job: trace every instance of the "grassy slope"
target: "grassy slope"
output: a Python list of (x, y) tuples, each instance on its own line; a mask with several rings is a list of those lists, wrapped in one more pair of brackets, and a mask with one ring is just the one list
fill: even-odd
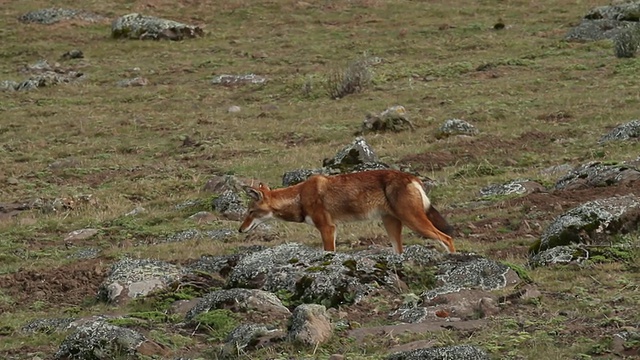
[[(194, 226), (171, 206), (199, 196), (198, 191), (211, 173), (234, 173), (279, 185), (282, 173), (293, 168), (315, 167), (349, 141), (367, 111), (380, 111), (393, 104), (403, 104), (418, 127), (416, 132), (366, 137), (384, 161), (395, 162), (411, 154), (447, 150), (459, 155), (469, 150), (462, 139), (435, 141), (433, 132), (445, 119), (457, 117), (473, 122), (481, 131), (480, 139), (488, 143), (503, 139), (512, 145), (480, 148), (473, 159), (427, 174), (443, 184), (431, 193), (440, 209), (475, 199), (480, 186), (526, 176), (550, 183), (555, 178), (538, 174), (541, 168), (568, 162), (574, 164), (593, 159), (626, 160), (637, 157), (637, 144), (620, 142), (598, 147), (595, 140), (613, 126), (634, 118), (639, 100), (635, 86), (640, 65), (636, 59), (616, 60), (610, 42), (568, 43), (561, 40), (568, 27), (599, 2), (539, 1), (352, 1), (345, 5), (307, 5), (296, 1), (145, 1), (96, 2), (62, 1), (56, 5), (96, 11), (113, 17), (134, 11), (207, 26), (208, 37), (181, 42), (116, 41), (109, 38), (109, 24), (62, 24), (47, 26), (18, 24), (17, 15), (47, 5), (44, 1), (2, 1), (1, 18), (0, 79), (23, 80), (15, 68), (44, 58), (52, 62), (69, 49), (80, 48), (87, 58), (61, 65), (82, 67), (88, 79), (79, 86), (60, 86), (22, 93), (0, 93), (0, 200), (4, 202), (92, 193), (101, 205), (59, 215), (23, 214), (21, 222), (0, 222), (1, 273), (68, 263), (61, 239), (70, 231), (90, 225), (104, 230), (95, 243), (114, 258), (125, 253), (171, 260), (195, 258), (201, 254), (229, 251), (236, 243), (118, 247), (120, 243)], [(639, 299), (626, 284), (638, 283), (638, 272), (626, 272), (622, 265), (602, 265), (584, 271), (539, 269), (530, 275), (549, 292), (571, 294), (572, 301), (549, 299), (495, 322), (489, 329), (466, 340), (484, 345), (502, 357), (559, 359), (586, 352), (607, 337), (578, 338), (554, 314), (563, 309), (585, 308), (584, 322), (596, 324), (615, 317), (607, 303), (616, 296), (625, 296), (624, 306), (637, 306)], [(326, 98), (321, 83), (326, 74), (365, 53), (385, 59), (375, 69), (374, 85), (366, 91), (337, 101)], [(214, 74), (255, 73), (269, 77), (267, 86), (223, 88), (208, 83)], [(526, 248), (532, 239), (526, 237), (491, 243), (477, 243), (471, 238), (457, 238), (458, 249), (488, 254), (512, 246)], [(318, 240), (313, 228), (278, 223), (282, 241)], [(0, 323), (16, 327), (26, 319), (43, 316), (41, 309), (21, 309), (0, 315)], [(379, 234), (381, 227), (355, 224), (342, 228), (342, 247), (359, 236)], [(0, 351), (19, 349), (25, 341), (31, 345), (57, 343), (59, 337), (15, 337), (3, 342)], [(139, 204), (151, 211), (122, 229), (108, 224)], [(496, 175), (452, 177), (457, 171), (489, 164), (501, 170)], [(115, 82), (138, 75), (149, 78), (149, 87), (120, 89)], [(559, 140), (523, 145), (520, 136), (539, 131)], [(65, 157), (77, 160), (76, 167), (53, 170), (48, 165)], [(572, 115), (566, 124), (544, 120), (545, 116), (559, 112)], [(200, 148), (181, 148), (184, 135), (203, 142)], [(492, 77), (474, 69), (486, 63), (496, 64)], [(438, 334), (441, 343), (457, 343), (459, 334)], [(301, 145), (290, 149), (284, 140), (291, 137), (306, 139)], [(500, 18), (509, 26), (504, 32), (489, 29)], [(638, 317), (625, 312), (620, 323), (637, 323)], [(469, 215), (450, 214), (452, 223), (469, 220)], [(278, 109), (258, 118), (267, 104), (276, 104)], [(238, 226), (223, 221), (200, 228)], [(239, 114), (226, 113), (231, 104), (243, 108)], [(314, 86), (308, 95), (301, 90), (306, 81)], [(104, 308), (97, 304), (82, 311), (99, 312)], [(509, 261), (523, 264), (526, 258), (514, 255)], [(502, 216), (518, 216), (505, 209)]]

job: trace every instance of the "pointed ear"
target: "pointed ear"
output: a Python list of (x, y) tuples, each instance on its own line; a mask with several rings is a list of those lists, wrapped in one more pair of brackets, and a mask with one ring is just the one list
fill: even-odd
[(256, 201), (259, 201), (263, 199), (263, 195), (262, 191), (250, 186), (244, 186), (243, 188), (248, 196), (252, 199)]

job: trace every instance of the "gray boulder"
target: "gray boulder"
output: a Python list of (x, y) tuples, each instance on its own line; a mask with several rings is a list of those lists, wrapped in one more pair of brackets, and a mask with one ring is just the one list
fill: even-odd
[(426, 348), (392, 354), (385, 359), (390, 360), (421, 360), (425, 359), (434, 360), (489, 360), (490, 358), (488, 354), (482, 349), (478, 347), (470, 345), (456, 345), (454, 346), (440, 347)]
[(393, 106), (388, 108), (379, 114), (371, 113), (366, 114), (365, 119), (362, 124), (361, 129), (359, 133), (365, 134), (369, 132), (375, 132), (373, 133), (389, 131), (398, 132), (408, 130), (415, 131), (415, 126), (408, 118), (406, 110), (403, 106), (397, 105), (399, 106)]
[(640, 222), (640, 200), (633, 193), (625, 196), (618, 196), (591, 201), (570, 210), (564, 214), (557, 217), (548, 227), (542, 236), (539, 245), (532, 249), (534, 253), (559, 246), (573, 244), (571, 243), (608, 244), (611, 240), (611, 235), (621, 233), (623, 234), (635, 230)]
[(288, 330), (288, 338), (292, 341), (301, 343), (310, 346), (316, 346), (329, 340), (333, 334), (333, 326), (326, 310), (325, 306), (314, 304), (303, 304), (295, 307), (291, 320), (291, 324)]
[(328, 158), (324, 159), (322, 168), (312, 169), (300, 169), (287, 172), (283, 176), (283, 186), (289, 186), (294, 185), (305, 180), (312, 175), (317, 174), (332, 175), (382, 169), (389, 169), (390, 166), (379, 161), (379, 159), (372, 148), (363, 137), (357, 137), (352, 143), (344, 147), (332, 158)]
[(127, 356), (145, 355), (149, 356), (156, 355), (161, 355), (165, 352), (159, 345), (147, 340), (143, 335), (131, 329), (115, 326), (103, 321), (95, 321), (78, 326), (74, 332), (67, 336), (60, 346), (54, 357), (56, 360), (70, 360), (74, 359), (81, 360), (88, 359), (103, 360), (121, 358)]
[(285, 307), (277, 296), (272, 293), (256, 289), (246, 289), (234, 288), (236, 289), (218, 290), (209, 293), (202, 298), (186, 315), (186, 320), (189, 321), (193, 319), (198, 315), (216, 309), (226, 309), (235, 312), (247, 312), (267, 314), (277, 317), (286, 318), (290, 315), (290, 311)]
[(474, 126), (466, 121), (459, 119), (450, 119), (445, 121), (437, 131), (435, 136), (437, 139), (441, 139), (457, 135), (461, 135), (474, 136), (478, 134), (479, 130)]
[(603, 143), (611, 141), (622, 140), (636, 139), (640, 138), (640, 120), (637, 119), (618, 126), (605, 135), (600, 138), (599, 143)]
[(531, 256), (528, 263), (533, 267), (546, 266), (560, 264), (580, 263), (588, 259), (588, 252), (581, 244), (573, 244), (569, 245), (558, 246), (541, 251)]
[(577, 167), (556, 182), (555, 187), (558, 190), (573, 190), (592, 187), (599, 187), (608, 186), (619, 183), (624, 184), (640, 180), (640, 171), (632, 166), (621, 164), (606, 164), (599, 162), (590, 162)]
[(30, 322), (25, 325), (20, 330), (25, 333), (51, 333), (63, 331), (69, 328), (76, 319), (74, 318), (46, 318), (42, 319), (37, 319)]
[(93, 23), (105, 20), (103, 16), (82, 10), (59, 8), (45, 8), (27, 12), (18, 18), (19, 22), (28, 23), (43, 24), (48, 25), (63, 21), (74, 20), (79, 20)]
[(565, 39), (569, 40), (586, 41), (596, 41), (606, 39), (614, 39), (620, 35), (625, 29), (637, 26), (638, 18), (640, 11), (640, 2), (633, 2), (631, 3), (619, 4), (615, 5), (601, 6), (591, 9), (584, 17), (581, 23), (572, 29), (565, 35)]
[(232, 220), (242, 220), (247, 210), (244, 200), (236, 193), (234, 191), (228, 190), (218, 196), (214, 198), (212, 205), (213, 209), (219, 213), (227, 219)]
[(104, 300), (117, 303), (126, 302), (127, 300), (146, 295), (153, 291), (163, 289), (173, 282), (179, 280), (184, 274), (184, 270), (174, 265), (161, 261), (145, 259), (124, 259), (112, 265), (111, 270), (107, 278), (101, 285), (99, 289), (98, 297)]
[(132, 13), (120, 17), (113, 21), (112, 25), (111, 34), (113, 38), (141, 39), (139, 40), (149, 39), (158, 40), (162, 39), (175, 40), (180, 40), (204, 36), (204, 30), (197, 26), (184, 24), (174, 21), (151, 16), (147, 16), (136, 13)]
[(630, 2), (613, 5), (601, 6), (593, 8), (583, 18), (591, 20), (605, 19), (623, 21), (638, 22), (640, 15), (640, 2), (636, 1), (637, 2)]

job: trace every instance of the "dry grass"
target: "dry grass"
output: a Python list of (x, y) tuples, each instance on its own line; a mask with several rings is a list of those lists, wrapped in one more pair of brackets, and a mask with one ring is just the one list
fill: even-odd
[[(442, 184), (431, 192), (435, 204), (458, 226), (485, 216), (519, 218), (511, 209), (462, 213), (452, 206), (477, 199), (479, 188), (492, 183), (527, 177), (548, 183), (555, 179), (539, 172), (548, 166), (594, 160), (628, 160), (638, 157), (637, 142), (597, 144), (597, 139), (611, 127), (638, 117), (637, 75), (640, 65), (635, 59), (615, 59), (611, 42), (567, 43), (561, 37), (589, 9), (603, 2), (537, 1), (480, 2), (467, 0), (418, 2), (367, 1), (321, 2), (286, 0), (252, 1), (135, 1), (87, 2), (64, 0), (55, 6), (86, 9), (112, 17), (135, 11), (204, 26), (208, 36), (183, 42), (111, 40), (109, 23), (64, 23), (48, 26), (18, 24), (16, 17), (29, 10), (50, 6), (46, 1), (0, 1), (0, 80), (23, 80), (26, 76), (15, 69), (45, 58), (53, 64), (66, 51), (79, 47), (85, 54), (85, 59), (59, 62), (86, 73), (86, 80), (76, 85), (63, 85), (26, 92), (0, 92), (0, 202), (92, 194), (100, 204), (55, 214), (24, 213), (15, 221), (0, 222), (0, 273), (62, 265), (73, 251), (61, 243), (67, 232), (85, 227), (97, 227), (103, 232), (89, 244), (104, 249), (108, 260), (125, 255), (179, 261), (233, 251), (244, 239), (222, 244), (194, 240), (187, 243), (127, 247), (123, 244), (188, 229), (237, 228), (235, 221), (195, 225), (173, 206), (204, 195), (199, 191), (210, 175), (224, 172), (262, 180), (277, 187), (285, 170), (316, 167), (351, 140), (366, 113), (397, 104), (405, 106), (417, 131), (366, 137), (383, 161), (393, 163), (409, 155), (447, 150), (455, 154), (459, 162), (425, 174)], [(564, 359), (589, 352), (611, 333), (603, 330), (592, 337), (553, 320), (560, 310), (580, 309), (586, 313), (568, 318), (590, 328), (612, 315), (604, 304), (618, 294), (626, 299), (620, 307), (638, 307), (638, 296), (629, 284), (638, 283), (638, 274), (610, 264), (583, 271), (539, 269), (530, 274), (547, 292), (541, 303), (495, 320), (491, 327), (464, 340), (486, 346), (497, 358), (533, 358)], [(384, 59), (374, 69), (369, 88), (331, 101), (319, 85), (303, 93), (300, 86), (311, 79), (320, 85), (334, 69), (364, 53)], [(481, 242), (465, 235), (455, 240), (458, 249), (490, 255), (511, 248), (521, 251), (505, 255), (508, 262), (523, 264), (527, 258), (521, 253), (534, 238), (506, 234), (503, 241)], [(446, 119), (463, 118), (481, 130), (475, 143), (459, 138), (435, 140), (434, 131)], [(339, 251), (358, 246), (358, 238), (384, 234), (379, 225), (350, 223), (339, 229)], [(319, 236), (313, 228), (279, 222), (277, 242), (299, 241), (319, 246)], [(216, 75), (251, 73), (268, 77), (268, 83), (258, 86), (220, 87), (209, 82)], [(51, 340), (46, 334), (17, 341), (1, 341), (0, 352), (18, 352), (31, 346), (40, 349)], [(116, 226), (112, 223), (140, 204), (149, 210), (131, 223)], [(0, 316), (8, 325), (40, 315), (22, 309)], [(117, 81), (137, 76), (148, 78), (148, 87), (117, 88)], [(437, 336), (441, 344), (459, 343), (465, 335), (447, 332)], [(638, 325), (638, 316), (623, 310), (624, 323)], [(468, 170), (488, 165), (501, 171), (473, 174)], [(293, 148), (285, 139), (293, 134), (306, 140)], [(540, 141), (522, 136), (535, 131), (547, 134)], [(500, 17), (508, 27), (503, 31), (490, 29)], [(182, 146), (185, 135), (200, 143), (197, 147)], [(72, 158), (69, 167), (52, 168), (50, 164)], [(572, 301), (554, 299), (557, 293), (570, 293)], [(318, 350), (324, 355), (341, 349), (337, 345)], [(242, 107), (239, 113), (226, 112), (231, 104)], [(556, 113), (572, 114), (559, 122)], [(82, 311), (102, 311), (100, 304)], [(408, 243), (421, 241), (407, 233)], [(532, 328), (517, 325), (529, 321)], [(267, 104), (278, 107), (265, 112)]]

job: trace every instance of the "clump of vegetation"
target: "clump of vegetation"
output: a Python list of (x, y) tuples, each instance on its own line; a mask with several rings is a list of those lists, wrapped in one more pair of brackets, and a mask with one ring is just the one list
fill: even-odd
[(209, 334), (216, 340), (222, 340), (235, 328), (239, 325), (239, 320), (237, 315), (231, 311), (226, 309), (217, 309), (197, 315), (194, 320), (198, 323), (198, 327), (206, 329)]
[(637, 51), (640, 44), (640, 29), (636, 26), (632, 26), (621, 30), (619, 34), (614, 38), (614, 52), (616, 57), (621, 58), (630, 58), (635, 57)]
[(363, 91), (364, 88), (370, 84), (372, 76), (368, 62), (364, 59), (360, 59), (353, 61), (343, 70), (335, 70), (329, 74), (325, 84), (326, 91), (331, 99), (340, 99), (347, 95), (357, 93)]

